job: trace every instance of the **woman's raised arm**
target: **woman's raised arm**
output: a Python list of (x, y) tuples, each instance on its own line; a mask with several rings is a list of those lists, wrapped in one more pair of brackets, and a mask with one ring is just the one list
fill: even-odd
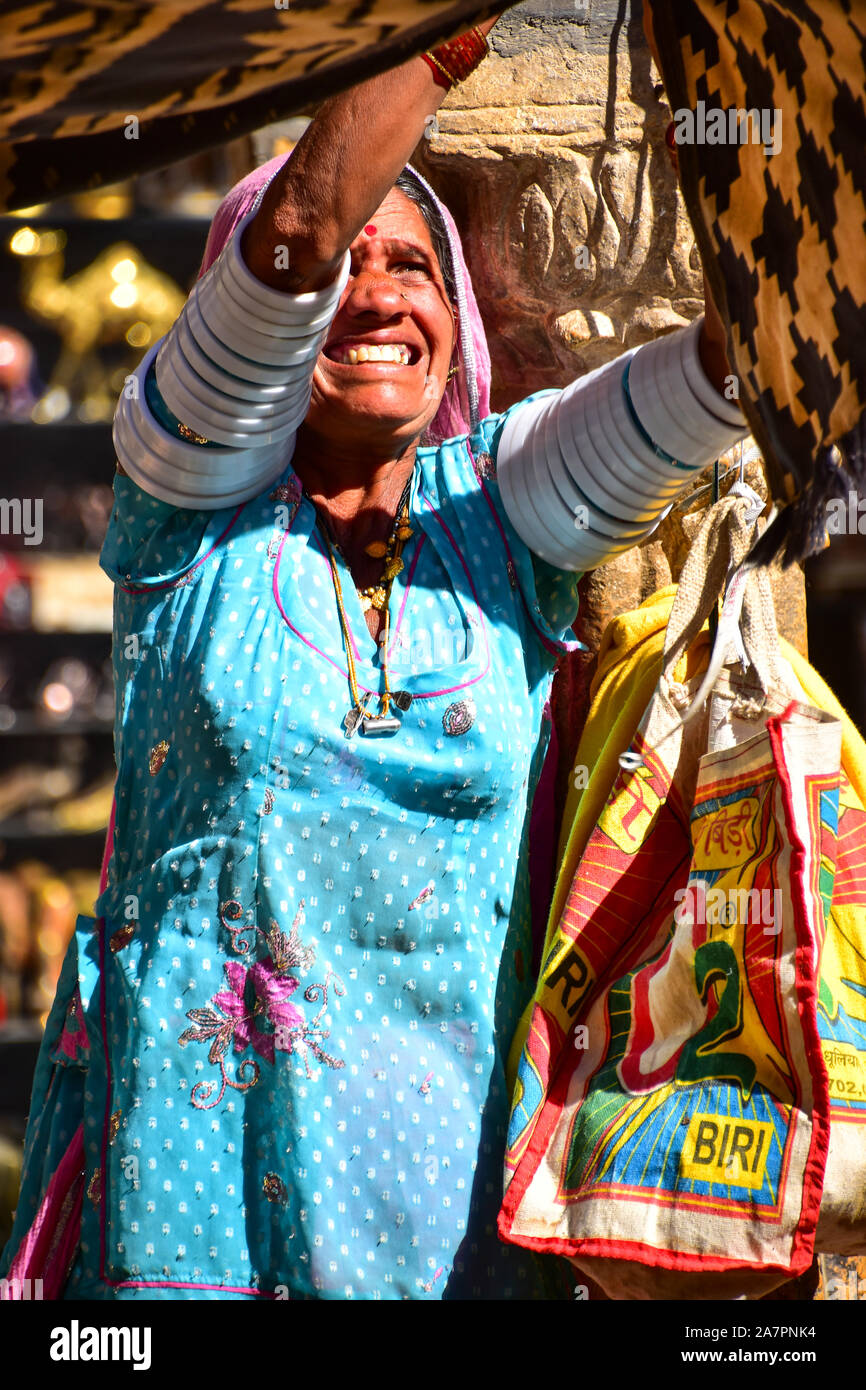
[[(428, 118), (436, 112), (448, 91), (434, 80), (432, 68), (419, 56), (336, 96), (325, 102), (297, 144), (291, 158), (270, 183), (257, 214), (245, 231), (242, 249), (246, 263), (257, 278), (276, 289), (297, 293), (318, 289), (334, 280), (345, 252), (388, 193), (421, 138)], [(496, 22), (496, 16), (474, 26), (485, 36)]]
[[(433, 55), (416, 58), (331, 99), (321, 108), (293, 152), (263, 192), (260, 206), (241, 221), (217, 260), (197, 283), (170, 333), (149, 352), (135, 374), (135, 388), (123, 392), (115, 417), (114, 436), (119, 466), (147, 493), (175, 506), (211, 510), (247, 501), (269, 486), (291, 460), (294, 438), (310, 404), (314, 368), (350, 274), (348, 248), (388, 193), (445, 94)], [(484, 52), (483, 45), (476, 34), (456, 42), (462, 77)], [(488, 31), (493, 19), (477, 28)]]
[(502, 498), (512, 524), (532, 551), (560, 569), (576, 571), (590, 570), (646, 539), (692, 477), (749, 432), (737, 400), (724, 394), (724, 347), (701, 316), (692, 325), (629, 351), (564, 388), (514, 410), (502, 431), (496, 462)]

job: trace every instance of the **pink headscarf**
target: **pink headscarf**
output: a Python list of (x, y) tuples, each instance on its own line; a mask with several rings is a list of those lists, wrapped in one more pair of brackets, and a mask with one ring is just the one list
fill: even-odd
[[(425, 431), (422, 443), (436, 444), (446, 439), (470, 433), (476, 424), (490, 413), (490, 389), (491, 367), (486, 336), (463, 253), (460, 237), (449, 211), (439, 200), (427, 182), (409, 165), (405, 170), (432, 198), (442, 218), (450, 247), (456, 289), (460, 328), (459, 370), (447, 385), (438, 412)], [(269, 183), (290, 156), (279, 155), (253, 171), (232, 188), (220, 205), (211, 225), (199, 274), (203, 274), (217, 258), (240, 221), (259, 204)]]

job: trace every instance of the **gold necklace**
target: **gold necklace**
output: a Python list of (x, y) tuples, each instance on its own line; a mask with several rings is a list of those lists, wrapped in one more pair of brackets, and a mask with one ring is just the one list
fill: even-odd
[(404, 544), (414, 534), (409, 522), (408, 500), (411, 482), (411, 478), (407, 483), (398, 507), (388, 542), (372, 542), (365, 547), (365, 553), (372, 558), (383, 558), (383, 569), (378, 583), (363, 588), (356, 586), (362, 609), (365, 613), (372, 607), (380, 611), (386, 608), (390, 595), (392, 581), (404, 568), (401, 552)]
[[(390, 536), (387, 542), (372, 542), (365, 547), (365, 553), (372, 558), (383, 559), (382, 573), (376, 583), (363, 587), (356, 585), (362, 611), (366, 613), (372, 607), (379, 611), (384, 609), (388, 601), (392, 581), (404, 568), (401, 553), (404, 545), (414, 533), (409, 521), (409, 501), (411, 486), (411, 475), (406, 483), (398, 505)], [(325, 538), (330, 546), (345, 559), (342, 549), (336, 539), (326, 518), (315, 509)], [(313, 500), (305, 489), (308, 500)]]

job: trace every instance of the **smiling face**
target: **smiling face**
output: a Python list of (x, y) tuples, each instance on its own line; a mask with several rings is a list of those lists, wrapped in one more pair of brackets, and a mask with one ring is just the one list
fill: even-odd
[(356, 445), (397, 454), (418, 438), (437, 410), (445, 387), (455, 341), (456, 311), (450, 302), (427, 224), (417, 206), (399, 190), (392, 190), (351, 246), (351, 274), (314, 372), (311, 402), (303, 429), (309, 437), (344, 448)]

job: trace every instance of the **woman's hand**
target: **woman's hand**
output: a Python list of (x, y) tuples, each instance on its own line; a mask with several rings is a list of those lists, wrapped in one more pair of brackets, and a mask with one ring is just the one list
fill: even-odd
[[(727, 338), (724, 323), (715, 302), (708, 280), (703, 274), (705, 311), (698, 347), (701, 363), (705, 373), (720, 394), (727, 395), (733, 375), (727, 356)], [(671, 164), (675, 174), (679, 178), (677, 147), (672, 138), (673, 121), (666, 134), (666, 144)]]
[[(698, 343), (699, 355), (704, 372), (720, 394), (731, 396), (730, 388), (732, 381), (737, 384), (727, 356), (727, 337), (724, 324), (714, 300), (706, 275), (704, 275), (704, 299), (705, 303), (704, 320)], [(734, 399), (738, 398), (739, 392), (735, 391)]]
[[(437, 84), (427, 63), (420, 56), (335, 96), (324, 103), (297, 144), (290, 158), (268, 187), (258, 213), (247, 228), (242, 249), (246, 263), (257, 278), (276, 289), (297, 293), (323, 288), (335, 279), (345, 252), (384, 199), (424, 133), (427, 122), (447, 96), (446, 90)], [(496, 22), (498, 15), (476, 26), (486, 35)]]

